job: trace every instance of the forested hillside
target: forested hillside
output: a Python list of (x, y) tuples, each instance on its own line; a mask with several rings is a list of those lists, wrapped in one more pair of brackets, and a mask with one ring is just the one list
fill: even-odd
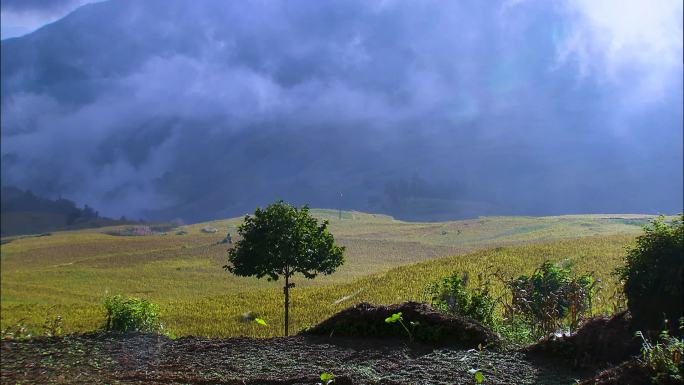
[(1, 236), (41, 233), (49, 231), (75, 229), (104, 226), (128, 223), (123, 217), (118, 220), (100, 216), (98, 211), (87, 205), (80, 209), (73, 201), (61, 197), (55, 200), (40, 197), (27, 190), (26, 191), (13, 187), (3, 187), (1, 197)]

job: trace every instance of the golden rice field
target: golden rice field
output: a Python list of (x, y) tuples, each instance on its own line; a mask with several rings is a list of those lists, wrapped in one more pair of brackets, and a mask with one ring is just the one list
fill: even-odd
[[(221, 269), (226, 259), (226, 245), (218, 243), (228, 230), (235, 236), (240, 218), (185, 226), (188, 235), (176, 235), (174, 230), (165, 235), (141, 236), (115, 236), (104, 234), (112, 228), (55, 233), (50, 236), (16, 239), (1, 246), (0, 255), (2, 329), (22, 322), (37, 331), (47, 316), (62, 315), (66, 332), (87, 331), (100, 328), (105, 318), (100, 301), (106, 293), (143, 297), (161, 305), (164, 324), (173, 334), (224, 337), (241, 335), (259, 337), (282, 334), (282, 283), (233, 276)], [(461, 221), (434, 223), (412, 223), (399, 221), (387, 216), (344, 211), (341, 221), (333, 210), (313, 210), (314, 214), (331, 221), (331, 230), (339, 242), (347, 247), (346, 264), (334, 275), (313, 280), (295, 279), (297, 286), (291, 293), (292, 331), (311, 325), (356, 302), (390, 303), (424, 299), (424, 286), (452, 271), (476, 273), (497, 269), (507, 275), (530, 272), (544, 260), (573, 259), (579, 271), (595, 271), (605, 288), (595, 304), (595, 311), (605, 311), (613, 305), (609, 297), (618, 289), (610, 272), (620, 263), (624, 249), (640, 231), (640, 225), (650, 218), (642, 215), (589, 215), (546, 217), (490, 217)], [(270, 324), (265, 327), (240, 321), (240, 315), (248, 311), (256, 312)], [(206, 226), (217, 227), (219, 233), (205, 234), (199, 230)]]

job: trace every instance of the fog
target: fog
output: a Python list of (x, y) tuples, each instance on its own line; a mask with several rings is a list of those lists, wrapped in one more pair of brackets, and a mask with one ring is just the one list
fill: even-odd
[[(26, 35), (2, 40), (2, 182), (48, 196), (61, 195), (92, 206), (105, 215), (195, 221), (243, 214), (277, 199), (311, 206), (381, 212), (412, 220), (439, 220), (491, 215), (548, 215), (572, 213), (673, 213), (682, 211), (682, 1), (380, 1), (252, 1), (112, 0), (82, 6), (63, 18)], [(35, 12), (45, 11), (35, 2)]]

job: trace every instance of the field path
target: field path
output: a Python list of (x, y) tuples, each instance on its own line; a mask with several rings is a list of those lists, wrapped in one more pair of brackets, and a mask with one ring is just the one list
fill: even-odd
[(295, 337), (262, 339), (237, 338), (225, 339), (208, 339), (189, 337), (173, 340), (153, 334), (131, 334), (93, 333), (84, 335), (73, 335), (62, 338), (40, 338), (22, 341), (2, 341), (2, 383), (85, 383), (206, 384), (317, 384), (320, 373), (331, 372), (337, 376), (337, 384), (473, 384), (472, 375), (467, 370), (476, 367), (482, 368), (487, 383), (506, 384), (570, 384), (582, 375), (570, 370), (558, 362), (541, 362), (517, 352), (484, 352), (446, 349), (434, 349), (423, 346), (408, 347), (404, 341), (388, 340)]

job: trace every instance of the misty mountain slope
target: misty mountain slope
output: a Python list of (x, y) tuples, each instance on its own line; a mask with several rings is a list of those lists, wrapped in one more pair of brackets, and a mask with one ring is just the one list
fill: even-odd
[(51, 231), (80, 229), (85, 228), (121, 225), (131, 223), (124, 218), (117, 220), (105, 217), (101, 217), (97, 211), (87, 205), (82, 208), (77, 207), (74, 202), (60, 197), (56, 200), (46, 199), (36, 196), (31, 192), (11, 187), (2, 187), (0, 194), (1, 207), (0, 218), (0, 235), (4, 237), (25, 234), (37, 234)]
[[(581, 212), (674, 212), (682, 210), (682, 93), (681, 32), (667, 45), (659, 46), (619, 29), (603, 28), (597, 40), (595, 18), (579, 5), (542, 2), (384, 2), (379, 4), (357, 1), (321, 3), (313, 0), (272, 2), (160, 1), (112, 0), (85, 6), (29, 35), (2, 41), (2, 185), (16, 185), (50, 197), (63, 194), (98, 207), (104, 215), (199, 220), (239, 215), (277, 199), (320, 207), (339, 207), (384, 212), (403, 219), (438, 220), (498, 214), (536, 215)], [(667, 25), (681, 31), (681, 20), (666, 17)], [(638, 24), (635, 32), (649, 32), (651, 27)]]

